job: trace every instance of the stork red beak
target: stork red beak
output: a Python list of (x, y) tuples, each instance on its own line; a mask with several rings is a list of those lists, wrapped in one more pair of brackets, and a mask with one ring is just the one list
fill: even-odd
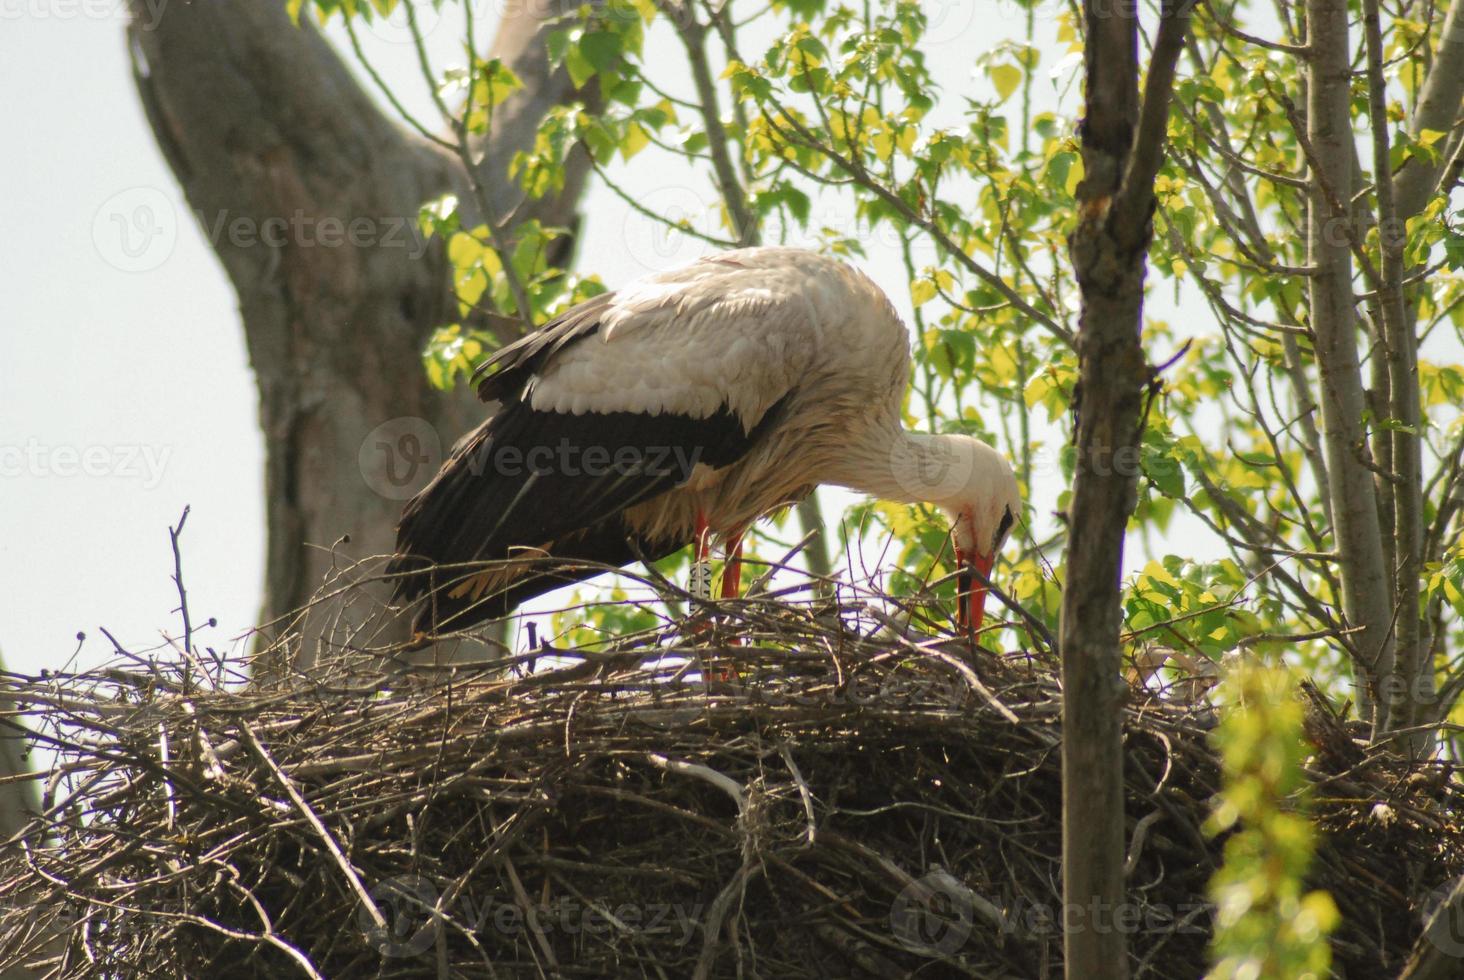
[[(989, 578), (996, 554), (969, 556), (960, 549), (956, 549), (956, 556), (959, 569), (957, 579), (957, 601), (956, 626), (972, 636), (981, 628), (984, 620), (984, 607), (987, 590), (985, 583)], [(973, 569), (980, 577), (972, 574)]]

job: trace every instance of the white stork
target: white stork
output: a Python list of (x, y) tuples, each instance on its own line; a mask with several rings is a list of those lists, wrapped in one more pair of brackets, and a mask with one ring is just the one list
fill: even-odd
[[(866, 276), (839, 260), (795, 248), (766, 247), (723, 252), (592, 298), (496, 353), (480, 369), (479, 396), (500, 408), (457, 446), (432, 482), (407, 504), (398, 529), (397, 592), (406, 599), (426, 598), (415, 624), (419, 634), (464, 627), (506, 614), (526, 599), (596, 573), (585, 561), (614, 566), (664, 557), (693, 542), (704, 588), (710, 538), (719, 536), (728, 556), (721, 594), (738, 594), (742, 534), (755, 519), (806, 496), (819, 484), (839, 485), (883, 500), (937, 505), (952, 521), (959, 582), (958, 623), (973, 631), (982, 624), (986, 577), (1022, 505), (1012, 468), (994, 448), (971, 436), (920, 434), (903, 429), (900, 412), (910, 367), (908, 332), (883, 292)], [(497, 560), (489, 571), (471, 564)]]

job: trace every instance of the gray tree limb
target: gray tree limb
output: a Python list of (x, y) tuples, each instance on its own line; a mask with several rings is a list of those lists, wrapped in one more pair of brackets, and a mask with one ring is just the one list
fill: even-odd
[(1308, 43), (1313, 55), (1308, 63), (1306, 134), (1315, 161), (1309, 190), (1308, 227), (1308, 262), (1316, 271), (1308, 280), (1310, 315), (1320, 376), (1324, 439), (1347, 625), (1361, 628), (1354, 640), (1362, 654), (1358, 666), (1366, 681), (1358, 686), (1358, 708), (1372, 721), (1375, 732), (1387, 730), (1387, 700), (1378, 697), (1381, 679), (1392, 673), (1394, 658), (1389, 573), (1383, 557), (1377, 501), (1372, 472), (1363, 462), (1367, 451), (1362, 424), (1366, 403), (1362, 387), (1352, 280), (1349, 218), (1334, 207), (1338, 192), (1351, 188), (1353, 148), (1349, 108), (1350, 44), (1345, 0), (1307, 0)]
[[(15, 699), (7, 695), (0, 695), (0, 842), (0, 846), (14, 847), (13, 840), (41, 810), (37, 784), (34, 779), (6, 779), (30, 773), (31, 767), (27, 758), (27, 736), (18, 716), (20, 708)], [(47, 964), (51, 957), (59, 956), (64, 948), (64, 937), (37, 930), (20, 945), (26, 947), (26, 963), (0, 962), (0, 980), (36, 980), (45, 975)], [(24, 900), (22, 895), (11, 895), (10, 901)], [(0, 659), (0, 672), (5, 668)]]
[[(1409, 127), (1411, 136), (1417, 138), (1426, 130), (1451, 132), (1459, 121), (1461, 105), (1464, 101), (1464, 3), (1454, 1), (1449, 7), (1442, 30), (1438, 51), (1422, 87)], [(1435, 190), (1447, 156), (1441, 143), (1439, 159), (1432, 164), (1417, 154), (1410, 155), (1394, 176), (1398, 214), (1406, 218), (1420, 213)]]
[(1403, 282), (1405, 277), (1404, 240), (1396, 202), (1394, 180), (1389, 170), (1390, 148), (1381, 18), (1378, 0), (1363, 0), (1365, 43), (1381, 259), (1377, 298), (1389, 378), (1389, 415), (1398, 425), (1391, 432), (1391, 470), (1400, 480), (1390, 487), (1393, 517), (1392, 536), (1392, 560), (1384, 567), (1394, 570), (1393, 603), (1397, 609), (1395, 630), (1396, 674), (1404, 683), (1389, 686), (1390, 712), (1394, 727), (1412, 727), (1417, 721), (1409, 685), (1418, 674), (1427, 645), (1419, 605), (1423, 542), (1422, 435), (1417, 340), (1410, 317), (1406, 314)]
[(1120, 980), (1128, 975), (1125, 936), (1101, 918), (1124, 903), (1125, 830), (1121, 717), (1126, 688), (1121, 678), (1121, 569), (1126, 525), (1136, 503), (1137, 471), (1126, 459), (1136, 460), (1143, 426), (1144, 398), (1152, 379), (1140, 342), (1144, 280), (1155, 205), (1153, 182), (1161, 161), (1175, 66), (1190, 24), (1188, 0), (1165, 0), (1141, 104), (1139, 100), (1138, 26), (1136, 10), (1090, 1), (1085, 4), (1085, 111), (1081, 132), (1085, 176), (1077, 191), (1079, 222), (1069, 241), (1069, 253), (1083, 298), (1077, 342), (1080, 372), (1075, 398), (1077, 459), (1068, 519), (1067, 585), (1063, 593), (1059, 639), (1063, 687), (1063, 851), (1064, 955), (1066, 976), (1075, 980)]

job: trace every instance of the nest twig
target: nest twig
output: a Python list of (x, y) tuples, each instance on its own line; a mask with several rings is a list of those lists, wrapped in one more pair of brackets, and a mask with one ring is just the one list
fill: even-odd
[[(0, 690), (43, 720), (34, 738), (57, 753), (39, 820), (9, 846), (0, 868), (0, 963), (47, 959), (53, 976), (405, 977), (1060, 977), (1060, 697), (1050, 662), (987, 652), (962, 640), (913, 634), (879, 610), (783, 597), (727, 602), (710, 632), (679, 622), (589, 650), (534, 651), (558, 664), (530, 673), (467, 671), (373, 679), (328, 671), (288, 689), (201, 690), (188, 662), (35, 678), (0, 674)], [(1333, 941), (1338, 972), (1352, 977), (1394, 974), (1420, 931), (1420, 896), (1464, 870), (1458, 791), (1447, 773), (1367, 751), (1313, 694), (1314, 812), (1323, 835), (1313, 883), (1330, 891), (1344, 915)], [(1212, 925), (1206, 890), (1220, 847), (1201, 830), (1219, 775), (1208, 737), (1214, 709), (1137, 691), (1126, 710), (1129, 898), (1124, 909), (1095, 911), (1128, 931), (1133, 977), (1200, 976)]]

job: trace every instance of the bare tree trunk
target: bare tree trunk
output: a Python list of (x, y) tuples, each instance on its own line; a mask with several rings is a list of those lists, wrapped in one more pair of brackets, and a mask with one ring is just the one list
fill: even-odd
[(1383, 555), (1377, 496), (1362, 422), (1366, 408), (1357, 347), (1357, 325), (1351, 281), (1350, 220), (1344, 200), (1352, 184), (1353, 143), (1349, 111), (1349, 44), (1346, 0), (1307, 0), (1309, 61), (1306, 136), (1312, 170), (1308, 210), (1309, 302), (1315, 350), (1321, 377), (1321, 403), (1332, 503), (1347, 625), (1359, 629), (1349, 638), (1357, 651), (1364, 682), (1357, 685), (1359, 709), (1379, 733), (1388, 728), (1388, 698), (1380, 697), (1382, 680), (1392, 673), (1394, 654), (1390, 602), (1391, 576)]
[[(472, 211), (469, 177), (461, 161), (385, 117), (313, 28), (292, 25), (280, 0), (197, 1), (153, 12), (136, 5), (129, 33), (139, 91), (158, 142), (238, 293), (250, 359), (257, 377), (266, 450), (266, 623), (305, 606), (327, 577), (359, 557), (390, 554), (405, 490), (429, 477), (454, 439), (480, 415), (465, 394), (445, 395), (428, 386), (419, 356), (431, 328), (456, 318), (441, 242), (424, 242), (415, 230), (420, 205), (450, 190)], [(547, 108), (575, 95), (566, 74), (549, 72), (540, 37), (549, 8), (531, 5), (505, 17), (493, 49), (526, 83), (499, 109), (477, 175), (501, 219), (522, 197), (504, 176), (511, 153), (528, 145)], [(364, 629), (385, 629), (376, 640), (400, 636), (405, 625), (383, 618), (379, 601), (389, 589), (377, 582), (350, 604), (329, 603), (310, 619), (298, 667), (309, 668), (324, 637), (337, 644)], [(559, 198), (530, 202), (514, 215), (570, 227), (587, 168), (574, 163)], [(279, 673), (291, 664), (258, 664), (265, 673)]]
[[(0, 841), (12, 841), (41, 809), (35, 780), (4, 781), (6, 777), (17, 776), (31, 770), (26, 758), (27, 737), (14, 714), (19, 708), (15, 700), (7, 696), (0, 696)], [(64, 937), (51, 934), (35, 934), (22, 942), (7, 942), (8, 947), (25, 949), (26, 964), (0, 962), (0, 980), (33, 980), (45, 975), (45, 962), (49, 956), (59, 956), (64, 945)], [(24, 902), (24, 895), (12, 895), (9, 901)], [(5, 667), (0, 660), (0, 671)]]
[[(0, 696), (0, 780), (31, 771), (26, 756), (26, 734), (12, 714), (19, 708), (9, 696)], [(0, 782), (0, 839), (9, 840), (40, 808), (35, 782), (31, 781), (6, 782)], [(4, 670), (4, 662), (0, 659), (0, 670)]]
[(1166, 0), (1141, 105), (1139, 95), (1137, 8), (1085, 2), (1085, 114), (1081, 128), (1085, 177), (1077, 191), (1079, 222), (1068, 245), (1083, 301), (1078, 338), (1080, 373), (1075, 397), (1077, 462), (1068, 517), (1070, 529), (1060, 631), (1063, 689), (1063, 788), (1064, 950), (1066, 977), (1085, 980), (1127, 977), (1126, 939), (1111, 919), (1124, 900), (1125, 821), (1123, 804), (1122, 707), (1126, 691), (1122, 681), (1119, 638), (1122, 620), (1119, 598), (1125, 528), (1135, 504), (1144, 397), (1152, 379), (1140, 343), (1146, 255), (1152, 235), (1153, 185), (1162, 157), (1175, 66), (1189, 26), (1189, 4), (1183, 0)]

